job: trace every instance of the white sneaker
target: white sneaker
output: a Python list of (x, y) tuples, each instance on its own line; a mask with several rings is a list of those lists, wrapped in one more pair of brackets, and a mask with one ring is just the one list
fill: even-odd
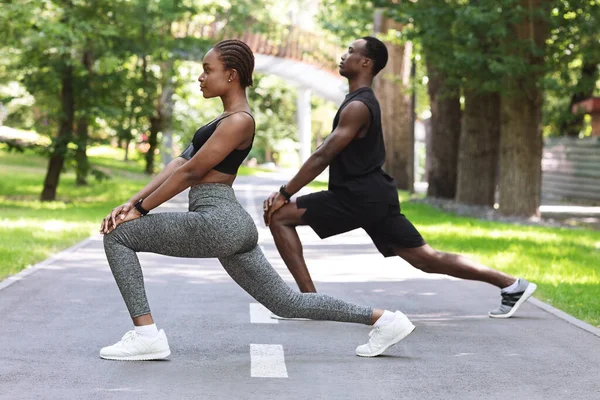
[(113, 345), (105, 347), (100, 350), (100, 357), (104, 359), (115, 360), (153, 360), (164, 359), (171, 354), (167, 338), (162, 328), (156, 337), (152, 338), (147, 338), (140, 335), (134, 330), (129, 331), (124, 335), (120, 341)]
[(370, 339), (366, 344), (358, 346), (356, 349), (356, 355), (364, 357), (373, 357), (381, 354), (390, 347), (406, 337), (416, 328), (403, 313), (399, 311), (396, 311), (394, 321), (384, 325), (373, 328), (369, 334)]
[(306, 321), (311, 321), (311, 319), (303, 318), (292, 318), (282, 317), (277, 315), (273, 313), (271, 313), (271, 319), (286, 320)]

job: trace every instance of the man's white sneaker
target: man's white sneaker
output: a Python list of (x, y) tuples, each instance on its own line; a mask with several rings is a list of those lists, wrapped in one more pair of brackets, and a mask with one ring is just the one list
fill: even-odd
[(104, 359), (115, 360), (128, 360), (135, 361), (164, 359), (171, 354), (167, 338), (162, 328), (156, 337), (152, 338), (147, 338), (140, 335), (133, 330), (126, 333), (119, 342), (111, 346), (104, 347), (100, 351), (100, 357)]
[(390, 347), (406, 337), (416, 328), (403, 313), (399, 311), (396, 311), (394, 321), (381, 326), (374, 327), (369, 334), (370, 339), (366, 344), (358, 346), (356, 349), (356, 355), (364, 357), (373, 357), (381, 354)]

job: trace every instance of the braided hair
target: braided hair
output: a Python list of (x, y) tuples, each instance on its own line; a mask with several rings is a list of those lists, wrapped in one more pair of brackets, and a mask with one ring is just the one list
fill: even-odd
[(241, 86), (245, 88), (253, 85), (252, 75), (254, 67), (254, 56), (252, 51), (247, 44), (239, 40), (224, 40), (214, 45), (213, 49), (218, 51), (220, 60), (222, 61), (226, 69), (233, 69), (237, 70)]

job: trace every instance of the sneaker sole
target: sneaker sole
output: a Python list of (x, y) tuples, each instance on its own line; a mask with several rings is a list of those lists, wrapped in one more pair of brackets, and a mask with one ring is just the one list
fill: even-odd
[(270, 318), (272, 319), (283, 320), (302, 321), (312, 321), (311, 319), (303, 318), (289, 318), (283, 317), (273, 314), (271, 314)]
[(523, 295), (512, 308), (508, 313), (499, 315), (495, 314), (488, 313), (489, 317), (494, 318), (505, 319), (511, 317), (519, 308), (524, 302), (528, 300), (535, 291), (537, 289), (537, 285), (533, 283), (529, 283), (527, 288)]
[(408, 336), (415, 330), (415, 326), (411, 323), (411, 326), (406, 329), (396, 336), (391, 343), (378, 351), (374, 353), (368, 354), (360, 354), (356, 353), (358, 356), (363, 357), (375, 357), (380, 355), (391, 347), (399, 342)]
[(165, 351), (157, 353), (140, 355), (135, 356), (117, 357), (105, 356), (99, 355), (103, 359), (109, 360), (124, 361), (143, 361), (158, 360), (167, 358), (171, 354), (170, 349)]

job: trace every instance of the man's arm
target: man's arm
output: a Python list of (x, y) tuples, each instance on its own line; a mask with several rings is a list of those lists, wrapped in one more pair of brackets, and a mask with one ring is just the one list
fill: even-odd
[(302, 166), (296, 175), (290, 180), (285, 189), (288, 194), (292, 195), (296, 193), (313, 180), (330, 164), (334, 157), (350, 144), (363, 129), (369, 125), (371, 117), (368, 107), (362, 101), (352, 101), (341, 111), (339, 123), (333, 132), (328, 136), (324, 142), (308, 159)]
[[(370, 112), (367, 106), (363, 103), (359, 101), (353, 101), (346, 106), (341, 112), (339, 122), (336, 128), (327, 138), (324, 142), (309, 158), (302, 166), (299, 171), (285, 186), (286, 193), (292, 196), (313, 180), (330, 164), (334, 157), (353, 141), (360, 132), (369, 126), (371, 118)], [(275, 193), (264, 201), (263, 207), (265, 224), (269, 226), (272, 215), (288, 201), (279, 193)]]

